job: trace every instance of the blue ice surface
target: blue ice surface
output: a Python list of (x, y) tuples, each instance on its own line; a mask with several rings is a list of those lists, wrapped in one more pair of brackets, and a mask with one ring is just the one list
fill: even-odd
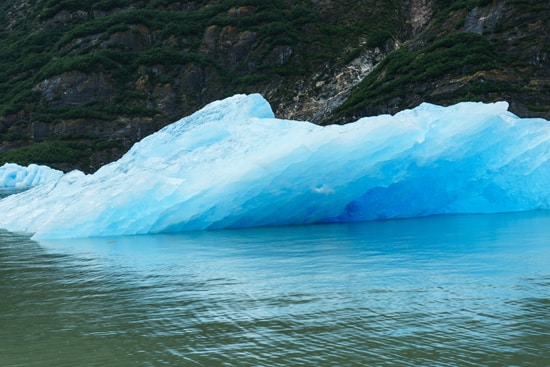
[(550, 122), (539, 118), (520, 118), (509, 112), (506, 101), (488, 104), (467, 102), (445, 107), (425, 103), (415, 108), (394, 114), (363, 118), (347, 125), (319, 126), (308, 122), (276, 119), (267, 100), (258, 94), (236, 96), (214, 102), (136, 143), (121, 159), (105, 166), (92, 175), (70, 172), (59, 179), (0, 200), (0, 227), (12, 231), (33, 233), (35, 238), (61, 238), (158, 233), (196, 230), (403, 218), (455, 213), (490, 213), (550, 209)]
[(43, 165), (31, 164), (25, 167), (12, 163), (6, 163), (0, 167), (0, 190), (10, 190), (21, 191), (49, 182), (58, 180), (63, 174), (63, 172)]

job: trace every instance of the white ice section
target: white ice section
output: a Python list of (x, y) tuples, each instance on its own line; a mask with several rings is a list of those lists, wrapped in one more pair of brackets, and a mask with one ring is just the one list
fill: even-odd
[(31, 164), (27, 167), (18, 165), (13, 163), (7, 163), (0, 167), (0, 190), (23, 190), (46, 183), (59, 180), (64, 172), (41, 165)]
[(550, 209), (550, 123), (543, 119), (521, 119), (507, 111), (507, 103), (463, 103), (445, 108), (428, 104), (396, 114), (365, 118), (348, 125), (322, 127), (306, 122), (275, 119), (269, 105), (259, 94), (236, 96), (212, 103), (196, 113), (173, 124), (139, 142), (121, 160), (105, 166), (93, 175), (68, 174), (58, 181), (0, 200), (0, 227), (13, 231), (35, 233), (35, 238), (57, 238), (149, 233), (335, 221), (352, 221), (421, 216), (448, 213), (479, 213)]

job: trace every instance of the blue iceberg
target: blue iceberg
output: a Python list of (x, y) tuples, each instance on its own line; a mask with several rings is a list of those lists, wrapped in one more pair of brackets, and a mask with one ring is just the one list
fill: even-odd
[(63, 171), (56, 170), (46, 166), (41, 165), (31, 164), (25, 167), (12, 163), (6, 163), (0, 167), (0, 196), (4, 193), (12, 193), (26, 190), (39, 185), (58, 180), (63, 175)]
[(0, 200), (0, 227), (12, 231), (34, 233), (34, 238), (60, 238), (139, 234), (260, 226), (359, 221), (456, 213), (488, 213), (550, 209), (550, 123), (543, 119), (522, 119), (507, 111), (508, 103), (460, 103), (447, 108), (425, 103), (416, 108), (391, 115), (363, 118), (351, 124), (322, 127), (308, 122), (276, 119), (268, 103), (258, 94), (235, 96), (211, 103), (199, 111), (166, 127), (136, 144), (119, 160), (103, 167), (91, 176), (72, 171), (57, 180)]

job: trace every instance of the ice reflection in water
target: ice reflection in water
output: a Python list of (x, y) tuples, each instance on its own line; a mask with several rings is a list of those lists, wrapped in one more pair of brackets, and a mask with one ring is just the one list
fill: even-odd
[(441, 217), (375, 223), (275, 228), (131, 237), (101, 238), (36, 243), (23, 236), (0, 231), (0, 366), (85, 365), (149, 366), (168, 365), (195, 366), (458, 366), (542, 366), (550, 364), (550, 266), (550, 213), (542, 212), (525, 214)]

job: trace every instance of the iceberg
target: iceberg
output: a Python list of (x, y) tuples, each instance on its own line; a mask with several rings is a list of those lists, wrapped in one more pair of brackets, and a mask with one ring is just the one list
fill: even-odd
[(22, 191), (29, 189), (36, 186), (50, 182), (56, 181), (62, 177), (64, 172), (42, 165), (31, 164), (25, 167), (12, 163), (6, 163), (0, 167), (0, 194)]
[(506, 101), (488, 104), (467, 102), (445, 107), (425, 103), (415, 108), (395, 114), (364, 118), (346, 125), (319, 126), (308, 122), (276, 119), (267, 101), (259, 94), (234, 96), (208, 105), (199, 111), (168, 126), (136, 143), (120, 160), (104, 166), (91, 176), (75, 172), (0, 201), (0, 227), (11, 231), (32, 233), (35, 239), (144, 234), (198, 230), (335, 222), (361, 221), (459, 213), (488, 213), (550, 209), (550, 122), (539, 118), (520, 118), (508, 111)]

